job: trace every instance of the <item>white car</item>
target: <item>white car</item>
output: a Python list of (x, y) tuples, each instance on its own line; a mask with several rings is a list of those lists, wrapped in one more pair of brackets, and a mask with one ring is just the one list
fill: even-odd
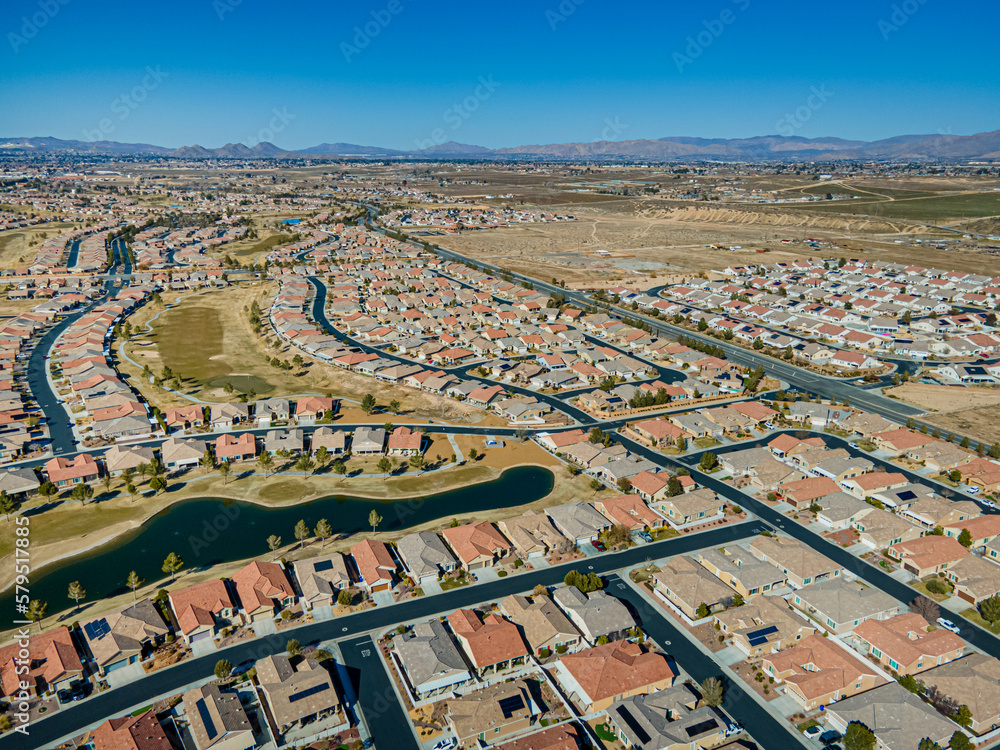
[(857, 443), (853, 442), (849, 442), (849, 447), (854, 448), (852, 449), (860, 450), (860, 446)]
[(968, 485), (962, 488), (969, 494), (977, 494), (980, 492), (981, 488), (977, 486), (970, 486)]
[(449, 750), (457, 746), (457, 740), (454, 738), (448, 738), (440, 741), (434, 745), (434, 750)]
[(960, 634), (960, 629), (951, 621), (943, 617), (939, 617), (936, 622), (939, 626), (956, 634)]
[(811, 739), (818, 737), (822, 733), (823, 729), (821, 725), (817, 724), (806, 729), (803, 733), (806, 737)]

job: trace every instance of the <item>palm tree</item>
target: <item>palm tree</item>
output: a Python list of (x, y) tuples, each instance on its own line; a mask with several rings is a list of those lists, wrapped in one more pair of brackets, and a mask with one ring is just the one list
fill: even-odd
[(74, 581), (69, 584), (68, 591), (68, 597), (74, 600), (76, 606), (76, 610), (79, 611), (79, 601), (85, 598), (86, 594), (86, 590), (82, 586), (79, 581)]
[(332, 534), (332, 528), (327, 519), (324, 518), (319, 520), (314, 531), (315, 535), (321, 540), (322, 546), (325, 546), (325, 542)]
[(374, 509), (372, 509), (369, 515), (369, 523), (373, 529), (373, 537), (375, 536), (377, 527), (383, 520), (382, 516)]
[(171, 552), (164, 561), (161, 570), (171, 576), (170, 582), (173, 583), (176, 572), (182, 569), (184, 565), (184, 563), (180, 556), (173, 552)]
[(228, 462), (222, 462), (218, 468), (219, 473), (221, 474), (224, 480), (224, 486), (226, 485), (228, 480), (228, 476), (231, 470), (230, 466)]
[(272, 563), (275, 557), (275, 552), (281, 545), (281, 537), (276, 535), (272, 535), (267, 538), (267, 543), (269, 547), (272, 552)]
[(300, 544), (300, 548), (304, 547), (304, 541), (310, 537), (310, 531), (304, 519), (297, 523), (294, 529), (294, 535), (296, 539)]
[(265, 480), (267, 477), (269, 468), (273, 467), (274, 460), (273, 455), (267, 450), (263, 450), (257, 458), (257, 463), (263, 471)]
[(132, 570), (128, 576), (126, 584), (133, 591), (134, 601), (137, 597), (136, 590), (144, 584), (144, 579), (140, 578), (136, 571)]

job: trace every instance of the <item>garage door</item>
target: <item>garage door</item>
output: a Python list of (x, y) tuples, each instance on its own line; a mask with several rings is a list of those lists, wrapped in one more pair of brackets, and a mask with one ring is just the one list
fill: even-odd
[(196, 642), (212, 636), (212, 631), (204, 631), (194, 635), (190, 638), (191, 642)]
[(958, 591), (957, 594), (960, 598), (972, 604), (976, 604), (974, 596), (967, 592), (963, 591)]

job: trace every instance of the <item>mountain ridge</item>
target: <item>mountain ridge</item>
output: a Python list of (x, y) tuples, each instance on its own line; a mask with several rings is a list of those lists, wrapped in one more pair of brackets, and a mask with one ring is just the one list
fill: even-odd
[(814, 161), (859, 160), (933, 160), (954, 161), (997, 158), (1000, 148), (1000, 130), (969, 135), (927, 134), (900, 135), (874, 141), (851, 140), (833, 136), (812, 138), (798, 136), (768, 135), (743, 138), (708, 138), (693, 136), (669, 136), (657, 139), (531, 144), (493, 149), (450, 141), (423, 149), (405, 150), (338, 142), (325, 142), (304, 149), (286, 150), (266, 141), (249, 146), (242, 143), (228, 143), (218, 148), (208, 148), (195, 144), (173, 149), (155, 144), (68, 140), (51, 137), (0, 137), (0, 151), (68, 152), (98, 154), (139, 154), (188, 159), (222, 159), (338, 157), (395, 158), (451, 158), (502, 159), (523, 158), (576, 159), (605, 159), (741, 161), (795, 160)]

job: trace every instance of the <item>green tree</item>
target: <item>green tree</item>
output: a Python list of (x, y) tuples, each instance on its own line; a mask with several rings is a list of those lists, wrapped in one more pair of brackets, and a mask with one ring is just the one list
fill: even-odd
[(135, 484), (130, 481), (126, 483), (126, 487), (125, 488), (130, 497), (131, 502), (134, 502), (135, 498), (139, 493), (138, 489)]
[(383, 482), (387, 476), (393, 468), (393, 464), (391, 460), (387, 457), (382, 457), (378, 462), (377, 467), (383, 475)]
[(686, 452), (688, 448), (688, 444), (686, 438), (682, 436), (676, 439), (676, 447), (681, 453)]
[(718, 465), (718, 460), (716, 455), (710, 451), (703, 454), (702, 455), (699, 461), (699, 468), (705, 472), (710, 472), (715, 470)]
[(414, 468), (420, 470), (424, 469), (425, 461), (425, 457), (421, 454), (415, 454), (409, 457), (409, 465)]
[(214, 456), (210, 450), (206, 450), (199, 461), (200, 466), (204, 469), (206, 474), (209, 471), (214, 468), (215, 464)]
[(849, 724), (844, 734), (843, 741), (845, 750), (874, 750), (876, 743), (876, 736), (865, 725), (855, 722)]
[(310, 530), (303, 518), (294, 526), (294, 535), (300, 546), (300, 548), (304, 547), (304, 543), (310, 536)]
[(172, 551), (164, 561), (161, 567), (162, 571), (170, 575), (171, 584), (174, 580), (175, 574), (184, 567), (184, 563), (181, 557)]
[(292, 639), (287, 642), (286, 648), (286, 652), (289, 657), (292, 658), (299, 656), (302, 652), (302, 647), (300, 642), (296, 639)]
[(340, 476), (342, 481), (347, 472), (347, 468), (345, 463), (342, 460), (338, 459), (333, 462), (332, 467), (333, 471), (336, 475)]
[(373, 538), (377, 532), (377, 528), (383, 520), (382, 516), (374, 509), (372, 509), (369, 515), (369, 525), (371, 525), (373, 530)]
[(321, 518), (317, 523), (314, 531), (314, 535), (321, 540), (321, 546), (325, 546), (325, 542), (332, 534), (332, 528), (327, 519)]
[(1000, 622), (1000, 595), (995, 595), (982, 601), (979, 606), (979, 611), (983, 618), (992, 623)]
[(47, 614), (48, 603), (41, 600), (36, 599), (30, 601), (25, 616), (28, 621), (37, 623), (39, 626), (39, 631), (41, 631), (41, 624)]
[(59, 489), (55, 484), (49, 481), (46, 481), (39, 486), (38, 493), (43, 497), (50, 498), (59, 493)]
[(394, 399), (389, 402), (388, 409), (392, 414), (399, 414), (401, 407), (401, 403), (397, 400)]
[(315, 457), (318, 464), (321, 468), (326, 466), (330, 459), (331, 454), (325, 446), (321, 446), (315, 453)]
[(703, 703), (708, 706), (715, 707), (721, 706), (723, 699), (723, 695), (724, 689), (722, 681), (717, 677), (708, 677), (700, 683)]
[(68, 587), (68, 597), (75, 601), (76, 609), (79, 612), (79, 602), (86, 597), (86, 591), (79, 581), (72, 581)]
[(364, 396), (361, 402), (361, 407), (366, 415), (370, 415), (376, 409), (376, 398), (370, 393)]
[(314, 462), (309, 456), (304, 454), (296, 461), (295, 468), (299, 471), (305, 473), (311, 473), (315, 466)]
[(225, 680), (229, 678), (232, 673), (233, 667), (232, 663), (229, 661), (224, 659), (218, 661), (215, 666), (214, 673), (219, 680)]
[(269, 469), (273, 466), (274, 458), (270, 451), (263, 449), (257, 458), (257, 465), (262, 469), (265, 479), (267, 478)]
[(973, 538), (971, 533), (968, 528), (964, 528), (960, 534), (958, 538), (959, 543), (963, 546), (970, 549), (973, 543)]
[(17, 503), (14, 499), (10, 497), (6, 491), (0, 491), (0, 510), (6, 517), (9, 523), (9, 517), (11, 513), (15, 511), (17, 507)]
[(630, 480), (626, 477), (620, 477), (616, 483), (617, 489), (623, 494), (628, 494), (632, 488), (632, 484)]
[(707, 330), (709, 326), (705, 318), (701, 318), (698, 323), (697, 326), (698, 331), (703, 332)]
[(353, 597), (349, 589), (344, 588), (340, 590), (337, 596), (337, 603), (342, 606), (350, 606), (353, 600)]
[(966, 734), (960, 731), (955, 731), (950, 739), (949, 747), (953, 750), (973, 750), (974, 745)]
[(703, 602), (698, 606), (696, 611), (696, 615), (698, 619), (702, 619), (708, 617), (710, 613), (708, 606)]
[(133, 570), (129, 574), (127, 578), (126, 584), (133, 592), (134, 601), (137, 597), (136, 593), (137, 589), (143, 585), (144, 581), (138, 574), (137, 572)]
[(150, 479), (149, 484), (150, 489), (154, 490), (158, 495), (167, 489), (167, 480), (163, 477), (159, 476), (155, 476)]
[(267, 539), (267, 543), (269, 548), (272, 552), (272, 563), (276, 556), (276, 551), (281, 545), (281, 537), (276, 535), (271, 534)]
[(72, 499), (80, 501), (83, 504), (94, 496), (94, 492), (93, 487), (86, 483), (80, 483), (75, 486), (71, 492)]
[(218, 465), (218, 470), (224, 481), (224, 487), (228, 482), (228, 477), (231, 471), (231, 468), (228, 462), (224, 461)]
[(470, 461), (476, 461), (479, 457), (478, 451), (474, 448), (470, 448), (468, 455)]
[(970, 708), (966, 705), (961, 705), (956, 713), (950, 717), (959, 725), (967, 728), (971, 725), (973, 718)]

